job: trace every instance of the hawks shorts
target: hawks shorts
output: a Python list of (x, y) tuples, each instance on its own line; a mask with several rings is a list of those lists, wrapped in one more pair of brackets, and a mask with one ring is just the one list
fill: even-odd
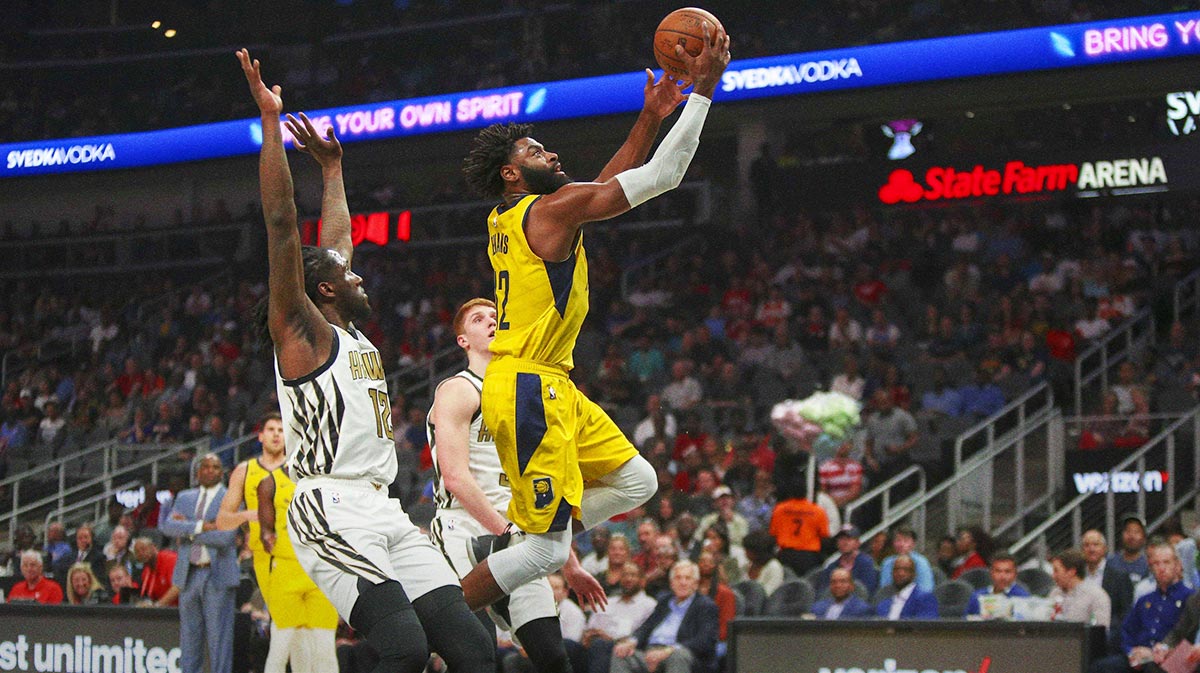
[[(465, 576), (472, 568), (466, 549), (472, 538), (489, 532), (464, 510), (439, 510), (431, 523), (431, 537), (435, 545), (439, 547), (459, 577)], [(518, 631), (525, 624), (538, 619), (558, 616), (557, 607), (548, 579), (542, 577), (518, 586), (509, 596), (508, 615), (512, 632)]]
[(504, 357), (491, 360), (484, 379), (481, 403), (485, 424), (492, 430), (502, 466), (509, 479), (513, 494), (507, 513), (510, 520), (526, 532), (541, 533), (565, 530), (580, 504), (584, 483), (609, 473), (637, 455), (636, 449), (604, 411), (576, 389), (564, 369), (518, 358)]
[(347, 622), (359, 595), (358, 582), (362, 579), (377, 585), (389, 580), (398, 580), (410, 602), (437, 588), (448, 585), (459, 586), (458, 579), (442, 554), (411, 521), (398, 500), (387, 497), (387, 486), (355, 480), (311, 476), (300, 481), (288, 510), (288, 529), (299, 564)]
[(305, 572), (297, 559), (274, 556), (272, 560), (270, 573), (270, 597), (268, 608), (274, 623), (281, 628), (295, 628), (336, 629), (338, 621), (337, 610)]

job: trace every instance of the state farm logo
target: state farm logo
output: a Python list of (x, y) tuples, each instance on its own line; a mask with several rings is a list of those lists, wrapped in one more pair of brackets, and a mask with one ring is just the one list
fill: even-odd
[(887, 182), (879, 191), (880, 201), (886, 204), (913, 203), (923, 200), (934, 201), (948, 199), (961, 199), (1008, 194), (1024, 194), (1063, 190), (1078, 180), (1079, 168), (1072, 164), (1029, 166), (1020, 161), (1011, 161), (1006, 164), (1003, 170), (988, 169), (978, 164), (972, 170), (963, 171), (950, 167), (934, 167), (925, 172), (925, 184), (917, 183), (911, 170), (897, 169), (890, 174)]
[(1067, 164), (1028, 165), (1021, 161), (1008, 161), (1002, 169), (991, 169), (979, 164), (968, 170), (936, 166), (925, 171), (923, 182), (919, 182), (909, 169), (896, 169), (889, 174), (887, 181), (878, 191), (878, 199), (885, 204), (909, 203), (991, 197), (1002, 195), (1031, 195), (1060, 192), (1073, 188), (1080, 190), (1096, 190), (1111, 189), (1113, 194), (1166, 190), (1163, 186), (1149, 191), (1138, 187), (1168, 184), (1165, 167), (1160, 156)]

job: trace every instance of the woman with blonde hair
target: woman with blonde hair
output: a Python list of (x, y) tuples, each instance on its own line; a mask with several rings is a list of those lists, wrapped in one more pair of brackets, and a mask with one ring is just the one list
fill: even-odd
[(94, 605), (108, 603), (109, 599), (95, 575), (90, 565), (86, 563), (77, 563), (70, 568), (67, 574), (66, 585), (67, 603), (74, 605)]

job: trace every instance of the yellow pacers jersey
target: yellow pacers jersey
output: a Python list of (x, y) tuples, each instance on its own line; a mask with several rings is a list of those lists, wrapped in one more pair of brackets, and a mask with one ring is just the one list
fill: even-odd
[(276, 515), (275, 520), (276, 543), (273, 552), (274, 556), (282, 558), (295, 559), (296, 555), (289, 538), (287, 523), (287, 511), (294, 496), (295, 484), (280, 467), (272, 471), (275, 482), (274, 506)]
[[(270, 472), (261, 465), (257, 459), (249, 459), (247, 463), (243, 493), (246, 509), (252, 511), (257, 511), (258, 502), (257, 489), (260, 483)], [(260, 535), (260, 524), (256, 521), (250, 521), (249, 526), (249, 532), (247, 538), (247, 545), (253, 552), (265, 552)]]
[(534, 254), (526, 240), (524, 226), (529, 210), (540, 196), (529, 194), (512, 205), (496, 207), (488, 217), (489, 255), (495, 273), (497, 316), (497, 332), (490, 349), (496, 357), (511, 356), (569, 369), (573, 367), (573, 351), (577, 337), (589, 308), (587, 263), (581, 233), (569, 258), (561, 262), (545, 261)]

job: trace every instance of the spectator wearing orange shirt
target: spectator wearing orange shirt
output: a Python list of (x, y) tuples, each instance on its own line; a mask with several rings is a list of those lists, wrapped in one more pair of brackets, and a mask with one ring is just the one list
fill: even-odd
[(790, 567), (799, 575), (804, 575), (807, 571), (821, 563), (821, 542), (830, 535), (828, 516), (822, 508), (804, 497), (794, 497), (778, 502), (773, 512), (769, 529), (770, 534), (775, 537), (780, 547), (778, 558), (785, 565)]
[(35, 550), (27, 550), (21, 554), (20, 569), (25, 581), (16, 583), (11, 589), (8, 595), (9, 602), (22, 601), (33, 601), (43, 604), (62, 604), (64, 596), (63, 591), (60, 585), (44, 576), (44, 567), (42, 554)]

